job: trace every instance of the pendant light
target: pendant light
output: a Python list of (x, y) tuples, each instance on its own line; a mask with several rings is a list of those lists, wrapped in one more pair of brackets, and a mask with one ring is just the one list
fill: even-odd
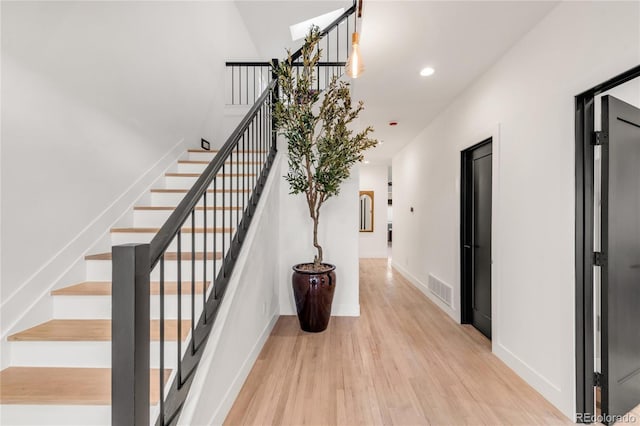
[(356, 79), (365, 71), (364, 65), (360, 51), (359, 42), (359, 35), (357, 31), (357, 20), (361, 17), (362, 11), (362, 0), (359, 0), (358, 13), (354, 17), (354, 31), (352, 35), (352, 49), (351, 53), (348, 58), (345, 70), (346, 74), (352, 78)]

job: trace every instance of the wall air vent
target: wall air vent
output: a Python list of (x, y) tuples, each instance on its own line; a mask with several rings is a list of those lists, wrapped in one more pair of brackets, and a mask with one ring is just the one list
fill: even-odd
[(442, 281), (433, 275), (429, 273), (428, 282), (428, 289), (448, 306), (452, 308), (452, 288), (447, 284)]

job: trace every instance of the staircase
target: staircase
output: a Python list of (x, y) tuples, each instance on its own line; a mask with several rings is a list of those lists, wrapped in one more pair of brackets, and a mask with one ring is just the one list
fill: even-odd
[[(11, 360), (10, 367), (0, 371), (0, 397), (3, 424), (92, 425), (111, 423), (111, 336), (112, 295), (111, 288), (112, 252), (90, 254), (85, 257), (86, 281), (51, 291), (54, 309), (53, 319), (9, 336)], [(231, 179), (242, 183), (238, 188), (209, 191), (209, 198), (218, 197), (217, 206), (196, 206), (196, 227), (184, 226), (181, 233), (181, 246), (189, 246), (193, 239), (196, 247), (202, 247), (205, 236), (218, 247), (229, 241), (239, 222), (243, 201), (247, 201), (249, 190), (243, 184), (256, 179), (256, 172), (266, 158), (266, 150), (242, 153), (248, 159), (238, 162), (231, 158), (225, 162), (226, 173), (217, 175), (221, 185), (231, 188)], [(218, 151), (189, 150), (174, 168), (176, 172), (166, 173), (163, 187), (151, 189), (150, 205), (138, 205), (133, 208), (133, 227), (111, 229), (112, 245), (131, 243), (149, 243), (214, 157)], [(167, 381), (177, 366), (177, 340), (188, 341), (192, 328), (191, 317), (177, 321), (178, 283), (174, 280), (164, 281), (164, 375)], [(192, 289), (195, 296), (195, 319), (202, 313), (202, 298), (212, 293), (211, 281), (196, 280), (191, 288), (190, 266), (192, 259), (196, 261), (195, 276), (202, 276), (205, 254), (201, 251), (181, 253), (184, 285), (180, 288), (182, 312), (190, 313)], [(150, 300), (151, 378), (159, 375), (160, 299), (160, 281), (153, 274), (150, 286)], [(173, 241), (164, 256), (166, 277), (175, 277), (177, 273), (177, 241)], [(159, 381), (150, 380), (151, 411), (157, 412), (159, 397)], [(222, 251), (206, 252), (206, 260), (222, 260)], [(205, 228), (203, 223), (205, 211), (210, 225)], [(214, 221), (222, 225), (224, 215), (225, 226), (210, 227)], [(209, 266), (208, 277), (214, 276), (213, 266)], [(223, 263), (217, 261), (216, 274)], [(227, 204), (222, 206), (223, 196)]]
[[(52, 291), (53, 319), (10, 335), (10, 367), (0, 371), (0, 420), (3, 425), (172, 425), (177, 423), (214, 323), (276, 153), (276, 133), (272, 113), (279, 91), (269, 62), (227, 62), (230, 81), (228, 105), (250, 105), (250, 110), (218, 151), (188, 150), (145, 199), (151, 202), (132, 207), (133, 226), (110, 229), (112, 251), (85, 255), (86, 279)], [(326, 40), (324, 61), (317, 64), (317, 91), (323, 90), (332, 78), (343, 73), (349, 47), (349, 18), (356, 10), (355, 4), (319, 34)], [(300, 49), (289, 57), (295, 67), (302, 67)]]

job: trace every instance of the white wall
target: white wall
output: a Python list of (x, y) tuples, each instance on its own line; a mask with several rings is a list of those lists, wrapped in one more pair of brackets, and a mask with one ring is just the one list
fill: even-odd
[(460, 319), (459, 237), (460, 181), (460, 151), (490, 136), (494, 137), (493, 299), (493, 352), (568, 416), (573, 417), (575, 404), (574, 306), (574, 195), (574, 96), (640, 63), (640, 2), (565, 2), (560, 4), (485, 74), (466, 90), (393, 160), (394, 206), (394, 230), (393, 259), (395, 266), (419, 286), (425, 283), (430, 272), (454, 287), (454, 309), (443, 307), (456, 321)]
[(198, 145), (200, 136), (220, 145), (224, 127), (222, 121), (225, 58), (237, 55), (254, 56), (256, 52), (233, 2), (2, 2), (2, 189), (2, 272), (3, 330), (58, 278), (64, 275), (136, 199), (185, 148)]
[(281, 209), (280, 184), (281, 177), (278, 173), (283, 155), (279, 154), (269, 177), (237, 263), (226, 293), (179, 420), (179, 425), (218, 425), (223, 423), (279, 316), (278, 297), (280, 272), (279, 252), (271, 248), (280, 235), (279, 218)]
[[(355, 166), (351, 172), (351, 177), (344, 182), (339, 195), (326, 201), (321, 211), (318, 238), (324, 252), (324, 261), (336, 265), (337, 282), (332, 307), (332, 316), (360, 316), (359, 293), (358, 226), (359, 167)], [(312, 243), (312, 221), (309, 216), (307, 205), (303, 195), (291, 195), (287, 182), (281, 177), (280, 182), (281, 205), (280, 210), (280, 237), (278, 246), (280, 251), (280, 315), (297, 315), (291, 285), (292, 266), (299, 263), (312, 262), (316, 251)], [(283, 161), (280, 170), (273, 170), (280, 176), (285, 176), (288, 170), (287, 162)], [(280, 138), (279, 151), (286, 152), (286, 141)]]
[(387, 200), (388, 194), (388, 166), (360, 165), (360, 191), (366, 191), (370, 190), (374, 191), (374, 223), (373, 232), (359, 232), (359, 258), (386, 258), (388, 254), (387, 239), (387, 210), (388, 204)]

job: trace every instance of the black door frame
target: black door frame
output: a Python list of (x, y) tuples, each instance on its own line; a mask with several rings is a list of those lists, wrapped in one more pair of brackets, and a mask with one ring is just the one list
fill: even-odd
[(472, 282), (472, 278), (470, 273), (472, 260), (465, 249), (465, 237), (468, 231), (467, 227), (471, 219), (471, 213), (467, 207), (471, 201), (471, 192), (469, 191), (472, 181), (472, 173), (469, 173), (471, 158), (471, 153), (476, 149), (488, 144), (493, 144), (493, 137), (489, 137), (481, 142), (463, 150), (461, 153), (461, 177), (460, 192), (461, 196), (460, 209), (460, 251), (461, 315), (461, 323), (468, 324), (472, 322), (472, 306), (470, 298)]
[(595, 125), (594, 108), (595, 96), (640, 76), (640, 65), (631, 69), (580, 94), (575, 97), (575, 167), (576, 189), (575, 205), (576, 219), (575, 229), (576, 239), (575, 247), (576, 303), (576, 411), (578, 422), (585, 423), (590, 419), (583, 414), (595, 414), (594, 399), (594, 350), (593, 307), (594, 303), (593, 280), (594, 251), (593, 246), (593, 204), (594, 154), (593, 150)]

